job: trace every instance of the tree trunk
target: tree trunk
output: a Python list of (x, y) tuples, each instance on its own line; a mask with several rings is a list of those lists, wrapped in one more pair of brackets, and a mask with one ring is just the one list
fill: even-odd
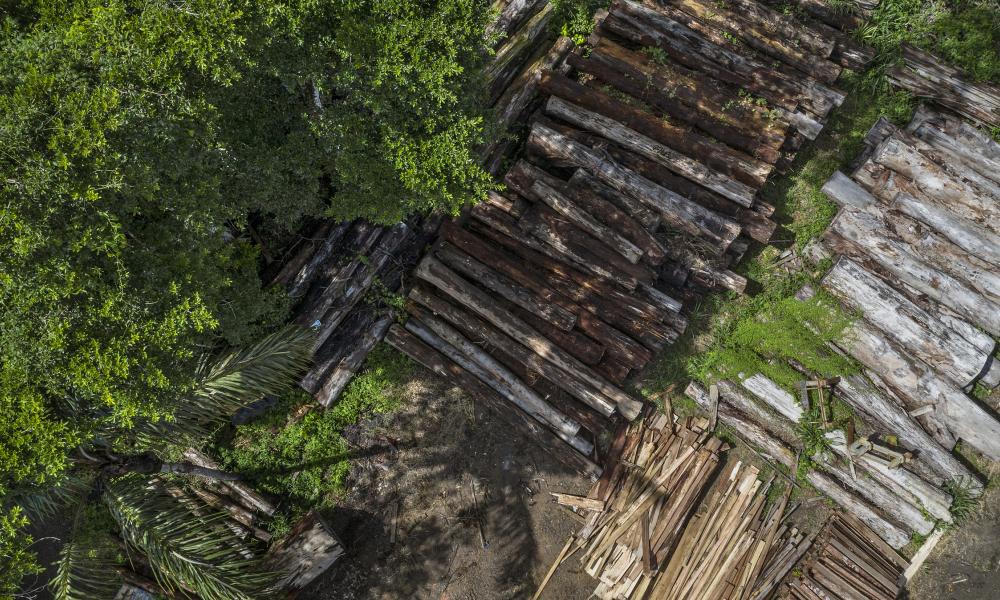
[(626, 169), (604, 157), (590, 148), (576, 142), (546, 127), (535, 123), (527, 144), (543, 154), (563, 158), (587, 170), (613, 188), (636, 198), (660, 211), (668, 223), (677, 230), (690, 232), (705, 238), (715, 253), (721, 255), (739, 234), (740, 226), (729, 219), (716, 214)]
[(832, 36), (801, 21), (778, 12), (755, 0), (732, 0), (726, 5), (731, 6), (731, 10), (747, 22), (751, 23), (762, 32), (767, 32), (769, 38), (787, 40), (792, 46), (803, 48), (816, 55), (823, 57), (829, 57), (835, 49), (835, 41)]
[[(274, 506), (253, 489), (239, 481), (225, 481), (224, 484), (240, 501), (248, 509), (262, 513), (268, 516), (273, 516), (276, 510)], [(183, 457), (195, 465), (206, 468), (219, 470), (219, 465), (206, 455), (195, 449), (189, 448), (183, 452)]]
[(910, 217), (927, 225), (964, 250), (992, 265), (1000, 265), (1000, 236), (967, 220), (962, 218), (936, 203), (924, 202), (908, 194), (900, 193), (896, 197), (891, 207)]
[(782, 442), (794, 447), (801, 445), (794, 428), (797, 421), (792, 421), (770, 408), (763, 406), (748, 395), (735, 384), (726, 380), (716, 382), (720, 392), (720, 406), (726, 404), (730, 405), (771, 433), (779, 438)]
[(996, 183), (1000, 184), (1000, 144), (982, 131), (960, 119), (949, 114), (931, 111), (925, 104), (920, 104), (907, 129), (910, 133), (939, 150), (949, 153), (958, 162)]
[(990, 357), (989, 353), (984, 352), (949, 328), (944, 323), (911, 302), (872, 273), (848, 258), (842, 257), (823, 279), (823, 286), (851, 308), (860, 311), (868, 321), (880, 329), (914, 356), (948, 377), (961, 388), (969, 385), (979, 376)]
[[(653, 139), (635, 131), (628, 126), (617, 121), (564, 100), (556, 96), (551, 96), (546, 105), (546, 113), (565, 121), (584, 130), (593, 132), (609, 139), (636, 153), (662, 164), (677, 174), (703, 186), (744, 207), (752, 206), (756, 193), (754, 188), (712, 170), (700, 161), (700, 152), (712, 152), (708, 149), (700, 148), (698, 153), (690, 149), (691, 155), (699, 156), (698, 161), (672, 149)], [(679, 138), (684, 136), (679, 130), (675, 135)], [(651, 130), (652, 126), (641, 129)], [(636, 118), (632, 117), (629, 124)], [(735, 170), (734, 166), (728, 170)]]
[(740, 385), (755, 396), (763, 400), (774, 410), (786, 418), (793, 425), (799, 423), (803, 415), (803, 409), (798, 400), (790, 393), (762, 374), (758, 373), (742, 381)]
[(389, 331), (386, 338), (389, 343), (438, 375), (454, 381), (460, 385), (465, 393), (469, 394), (482, 403), (510, 426), (515, 431), (532, 440), (563, 463), (584, 475), (596, 480), (600, 475), (601, 469), (587, 458), (556, 437), (554, 433), (540, 425), (519, 409), (513, 408), (494, 391), (453, 362), (422, 342), (398, 325), (394, 325)]

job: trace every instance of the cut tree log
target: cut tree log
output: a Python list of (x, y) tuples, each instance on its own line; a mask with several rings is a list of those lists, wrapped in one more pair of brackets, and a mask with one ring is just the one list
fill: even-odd
[(743, 19), (768, 33), (769, 37), (783, 39), (793, 46), (803, 48), (818, 56), (829, 57), (833, 52), (836, 46), (834, 37), (820, 30), (812, 27), (801, 20), (793, 18), (770, 8), (765, 4), (752, 0), (730, 0), (727, 5)]
[(346, 553), (342, 542), (316, 511), (310, 511), (297, 522), (286, 536), (276, 545), (269, 550), (265, 560), (268, 570), (281, 574), (281, 579), (274, 585), (279, 589), (296, 591), (304, 588), (334, 565)]
[[(353, 378), (373, 348), (383, 337), (393, 321), (393, 314), (385, 314), (377, 315), (373, 310), (371, 325), (349, 336), (340, 335), (340, 329), (326, 341), (338, 349), (336, 359), (324, 361), (325, 369), (314, 390), (307, 388), (321, 406), (331, 407)], [(358, 311), (360, 319), (367, 321), (362, 312)]]
[[(791, 470), (795, 468), (795, 454), (791, 447), (783, 441), (778, 434), (767, 430), (751, 417), (747, 415), (727, 400), (718, 404), (718, 421), (730, 428), (747, 443)], [(707, 411), (712, 410), (712, 404), (708, 392), (697, 383), (691, 381), (685, 390), (685, 395), (697, 402), (700, 407)]]
[(432, 257), (426, 257), (419, 265), (415, 274), (421, 279), (435, 286), (500, 329), (560, 368), (578, 374), (579, 378), (600, 392), (608, 401), (591, 406), (604, 414), (610, 414), (609, 410), (616, 407), (629, 421), (638, 415), (642, 407), (641, 403), (605, 380), (509, 312), (496, 307), (489, 297)]
[(861, 312), (867, 320), (903, 347), (906, 351), (949, 378), (961, 388), (975, 382), (992, 356), (960, 336), (933, 315), (924, 311), (871, 272), (847, 257), (842, 257), (823, 279), (823, 286), (851, 308)]
[(546, 37), (549, 24), (553, 16), (553, 8), (551, 4), (546, 4), (535, 14), (505, 43), (500, 47), (484, 70), (484, 77), (488, 87), (488, 98), (491, 104), (502, 94), (527, 60), (532, 50)]
[(505, 422), (515, 431), (535, 442), (543, 449), (571, 468), (594, 480), (601, 476), (601, 468), (556, 437), (552, 431), (540, 425), (533, 419), (518, 409), (512, 407), (494, 391), (453, 362), (422, 342), (397, 324), (391, 327), (386, 337), (388, 343), (438, 375), (455, 382), (461, 386), (463, 391), (479, 401)]
[(773, 381), (758, 372), (752, 376), (741, 381), (741, 385), (757, 397), (765, 401), (773, 409), (789, 420), (792, 425), (799, 422), (803, 415), (803, 409), (793, 395), (779, 386)]
[(658, 210), (670, 225), (680, 231), (687, 231), (705, 237), (718, 254), (722, 254), (739, 234), (740, 226), (732, 220), (714, 213), (624, 168), (590, 148), (535, 122), (527, 144), (545, 155), (558, 157), (574, 163), (578, 167), (586, 169), (614, 189), (633, 197)]
[(510, 0), (503, 8), (495, 20), (486, 27), (486, 39), (498, 37), (501, 44), (509, 38), (526, 21), (539, 11), (546, 4), (548, 0)]
[(860, 520), (874, 531), (894, 549), (901, 548), (909, 543), (910, 536), (898, 526), (886, 520), (869, 505), (842, 487), (830, 476), (817, 471), (810, 471), (806, 476), (807, 480), (818, 491), (831, 499)]
[(906, 193), (899, 193), (895, 198), (891, 207), (910, 217), (927, 225), (964, 250), (992, 265), (1000, 265), (1000, 236), (993, 232), (961, 217), (939, 204), (922, 201)]
[[(630, 150), (666, 166), (677, 174), (697, 183), (744, 207), (752, 207), (756, 193), (755, 189), (707, 167), (702, 163), (675, 150), (612, 119), (552, 95), (546, 105), (546, 112), (579, 128), (598, 134), (616, 142)], [(678, 131), (676, 135), (682, 137), (683, 133)], [(653, 127), (642, 128), (648, 130)]]
[(978, 174), (1000, 184), (1000, 144), (987, 134), (961, 119), (948, 113), (932, 111), (923, 103), (918, 106), (914, 116), (907, 128), (910, 133), (938, 149), (948, 153), (964, 165), (975, 170)]

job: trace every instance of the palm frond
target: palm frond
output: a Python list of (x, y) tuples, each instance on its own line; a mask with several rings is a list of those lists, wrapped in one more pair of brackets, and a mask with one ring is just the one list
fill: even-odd
[(279, 394), (290, 388), (309, 366), (315, 334), (310, 330), (290, 325), (246, 348), (233, 351), (216, 360), (204, 363), (199, 370), (198, 384), (193, 391), (191, 399), (178, 407), (172, 421), (140, 425), (138, 434), (148, 442), (167, 440), (180, 444), (203, 440), (240, 409), (268, 394)]
[(71, 540), (62, 547), (57, 564), (57, 574), (49, 584), (55, 600), (106, 600), (113, 597), (122, 583), (117, 571), (118, 566), (115, 560), (115, 549), (109, 540), (87, 540), (87, 542)]
[(244, 557), (242, 541), (226, 526), (227, 516), (202, 505), (184, 502), (167, 493), (164, 482), (158, 479), (148, 480), (136, 475), (129, 475), (109, 483), (105, 498), (126, 542), (144, 554), (159, 584), (168, 591), (189, 590), (205, 600), (258, 600), (271, 594), (269, 584), (278, 578), (262, 568), (259, 559)]
[(34, 520), (43, 521), (60, 514), (65, 514), (70, 511), (75, 513), (78, 506), (86, 500), (90, 492), (94, 487), (95, 476), (90, 473), (82, 473), (72, 472), (65, 475), (60, 482), (43, 487), (36, 487), (17, 489), (11, 496), (12, 501), (23, 508)]

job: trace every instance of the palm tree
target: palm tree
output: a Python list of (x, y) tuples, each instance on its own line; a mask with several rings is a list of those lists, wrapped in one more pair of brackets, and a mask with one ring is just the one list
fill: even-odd
[(182, 596), (196, 595), (206, 600), (247, 600), (265, 598), (274, 592), (270, 585), (281, 577), (267, 571), (257, 558), (249, 558), (236, 534), (227, 526), (227, 516), (187, 495), (176, 493), (179, 488), (198, 485), (199, 478), (234, 479), (229, 473), (169, 459), (188, 445), (201, 445), (238, 410), (263, 396), (284, 392), (308, 366), (313, 336), (311, 331), (288, 327), (247, 348), (200, 363), (194, 389), (177, 407), (169, 421), (141, 422), (129, 429), (110, 428), (98, 432), (78, 450), (70, 470), (58, 486), (19, 495), (17, 502), (36, 517), (70, 516), (71, 526), (60, 556), (57, 575), (50, 584), (56, 600), (110, 599), (122, 584), (118, 571), (123, 553), (127, 561), (143, 560), (166, 594)]

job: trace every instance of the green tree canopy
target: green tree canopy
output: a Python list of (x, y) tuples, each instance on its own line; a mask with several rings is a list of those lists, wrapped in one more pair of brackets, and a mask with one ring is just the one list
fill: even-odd
[(484, 52), (483, 34), (490, 12), (484, 0), (60, 0), (8, 0), (0, 3), (0, 428), (0, 492), (23, 483), (37, 484), (60, 473), (69, 448), (106, 426), (167, 418), (176, 399), (193, 386), (197, 359), (206, 349), (247, 341), (284, 316), (281, 294), (260, 290), (257, 251), (246, 232), (251, 218), (275, 228), (293, 228), (305, 217), (326, 214), (342, 219), (365, 217), (387, 224), (415, 211), (454, 210), (481, 195), (491, 183), (473, 157), (484, 132), (477, 75)]

